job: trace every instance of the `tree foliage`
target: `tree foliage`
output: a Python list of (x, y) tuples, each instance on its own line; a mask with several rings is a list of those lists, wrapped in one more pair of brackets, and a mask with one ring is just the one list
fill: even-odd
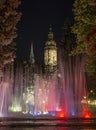
[(20, 14), (17, 10), (20, 3), (20, 0), (1, 0), (0, 3), (0, 69), (2, 69), (3, 68), (5, 64), (12, 62), (15, 56), (15, 45), (13, 41), (17, 36), (16, 29), (17, 31), (16, 26), (17, 24), (20, 19), (21, 13)]
[(95, 0), (75, 0), (73, 6), (73, 10), (75, 18), (73, 19), (75, 19), (75, 23), (72, 28), (72, 32), (76, 35), (76, 38), (77, 46), (73, 49), (72, 53), (73, 55), (83, 53), (86, 55), (86, 71), (91, 73), (96, 73), (96, 4)]

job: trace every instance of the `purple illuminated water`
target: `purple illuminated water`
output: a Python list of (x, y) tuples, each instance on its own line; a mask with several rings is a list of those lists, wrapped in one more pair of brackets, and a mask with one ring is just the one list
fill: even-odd
[(72, 58), (67, 56), (66, 58), (65, 56), (65, 59), (63, 63), (62, 64), (62, 60), (59, 67), (60, 73), (59, 78), (60, 76), (60, 85), (59, 85), (61, 90), (60, 90), (61, 92), (59, 93), (61, 98), (61, 107), (63, 111), (64, 109), (65, 115), (66, 117), (75, 116), (81, 117), (83, 116), (84, 108), (83, 108), (84, 106), (86, 110), (87, 104), (82, 104), (82, 100), (83, 100), (85, 96), (86, 98), (86, 82), (84, 70), (84, 60), (79, 56), (76, 57), (72, 59)]
[(75, 57), (76, 58), (68, 57), (69, 56), (65, 57), (63, 61), (61, 60), (63, 59), (59, 58), (58, 68), (54, 73), (47, 75), (48, 74), (38, 73), (33, 73), (32, 69), (27, 65), (22, 67), (22, 65), (18, 65), (15, 69), (15, 78), (14, 75), (13, 70), (13, 66), (6, 67), (5, 71), (5, 75), (1, 81), (0, 88), (0, 111), (1, 115), (10, 114), (15, 114), (15, 117), (19, 113), (25, 114), (29, 114), (33, 116), (46, 115), (56, 116), (63, 117), (83, 117), (84, 113), (84, 112), (88, 110), (87, 103), (88, 102), (82, 103), (86, 98), (86, 82), (84, 70), (84, 63), (83, 59), (79, 56)]

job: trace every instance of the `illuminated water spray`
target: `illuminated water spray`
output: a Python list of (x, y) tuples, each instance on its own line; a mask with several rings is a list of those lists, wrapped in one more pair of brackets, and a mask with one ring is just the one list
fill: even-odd
[[(82, 118), (87, 111), (88, 113), (88, 109), (87, 104), (82, 104), (82, 99), (83, 101), (86, 96), (86, 81), (84, 72), (83, 67), (83, 60), (82, 58), (78, 56), (74, 58), (70, 57), (65, 57), (65, 61), (59, 60), (59, 65), (57, 70), (49, 75), (40, 74), (34, 73), (35, 74), (30, 76), (30, 72), (31, 74), (33, 73), (29, 67), (25, 65), (24, 68), (20, 67), (20, 66), (16, 68), (15, 78), (12, 73), (13, 73), (10, 68), (6, 68), (9, 70), (7, 70), (3, 80), (1, 81), (0, 88), (0, 114), (3, 115), (11, 113), (17, 113), (15, 116), (19, 114), (18, 113), (18, 112), (26, 114), (31, 114), (32, 116), (45, 115), (49, 115), (63, 117), (73, 117), (77, 116)], [(14, 82), (13, 83), (13, 79), (12, 77), (14, 77)], [(11, 75), (11, 78), (7, 76)]]
[[(54, 71), (47, 70), (44, 74), (39, 67), (39, 69), (35, 67), (33, 53), (33, 51), (31, 51), (30, 59), (31, 63), (23, 62), (25, 63), (16, 64), (15, 66), (11, 65), (5, 67), (4, 72), (4, 77), (1, 79), (0, 84), (0, 114), (3, 115), (7, 114), (8, 115), (12, 114), (16, 116), (19, 116), (18, 112), (19, 113), (29, 115), (29, 114), (33, 116), (48, 115), (62, 117), (89, 117), (89, 112), (87, 103), (86, 84), (86, 80), (84, 70), (84, 59), (81, 55), (73, 57), (67, 55), (69, 54), (64, 54), (65, 50), (63, 51), (59, 50), (58, 59), (58, 63), (57, 65), (56, 58), (57, 60), (56, 44), (54, 40), (53, 39), (53, 35), (52, 30), (50, 30), (46, 44), (45, 49), (45, 60), (47, 56), (46, 65), (47, 67), (53, 63), (54, 63), (51, 69), (52, 70), (53, 70), (54, 66), (56, 67), (57, 66)], [(67, 49), (70, 47), (69, 44)]]
[(66, 56), (63, 58), (65, 58), (63, 62), (61, 61), (60, 60), (59, 68), (59, 72), (60, 72), (58, 76), (59, 76), (59, 82), (58, 86), (60, 87), (59, 92), (59, 101), (61, 104), (60, 103), (61, 108), (64, 113), (66, 117), (75, 116), (82, 117), (84, 113), (84, 107), (87, 111), (88, 109), (87, 104), (82, 104), (82, 102), (81, 102), (86, 96), (87, 92), (86, 94), (86, 80), (84, 70), (84, 61), (82, 57), (81, 56), (77, 56), (73, 58), (71, 57)]
[(13, 81), (14, 77), (13, 72), (13, 64), (9, 65), (4, 68), (4, 75), (0, 80), (0, 116), (7, 116), (9, 107), (11, 103), (11, 101), (13, 94), (13, 90), (12, 92), (13, 86)]

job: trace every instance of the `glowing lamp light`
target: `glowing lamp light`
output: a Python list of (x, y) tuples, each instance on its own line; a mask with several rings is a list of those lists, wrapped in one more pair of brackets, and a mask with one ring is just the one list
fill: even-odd
[(52, 117), (53, 116), (56, 116), (56, 113), (55, 112), (51, 112)]
[(58, 117), (63, 118), (65, 117), (64, 111), (58, 111), (57, 114)]
[(91, 118), (92, 116), (90, 112), (86, 111), (84, 114), (84, 118)]
[(73, 110), (72, 115), (73, 116), (75, 116), (75, 112)]
[(37, 113), (35, 112), (31, 115), (36, 116), (37, 116)]
[(64, 113), (60, 113), (59, 116), (61, 118), (65, 117)]
[(86, 113), (84, 116), (84, 118), (90, 118), (91, 117), (89, 113)]

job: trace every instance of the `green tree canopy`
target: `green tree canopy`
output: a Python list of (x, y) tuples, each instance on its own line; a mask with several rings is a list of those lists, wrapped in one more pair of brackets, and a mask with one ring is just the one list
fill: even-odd
[(72, 32), (76, 35), (76, 38), (77, 46), (73, 49), (72, 53), (73, 55), (83, 53), (86, 55), (86, 71), (89, 73), (96, 73), (96, 4), (95, 0), (75, 0), (73, 6), (73, 10), (75, 18), (73, 19), (75, 19), (75, 23), (72, 28)]

